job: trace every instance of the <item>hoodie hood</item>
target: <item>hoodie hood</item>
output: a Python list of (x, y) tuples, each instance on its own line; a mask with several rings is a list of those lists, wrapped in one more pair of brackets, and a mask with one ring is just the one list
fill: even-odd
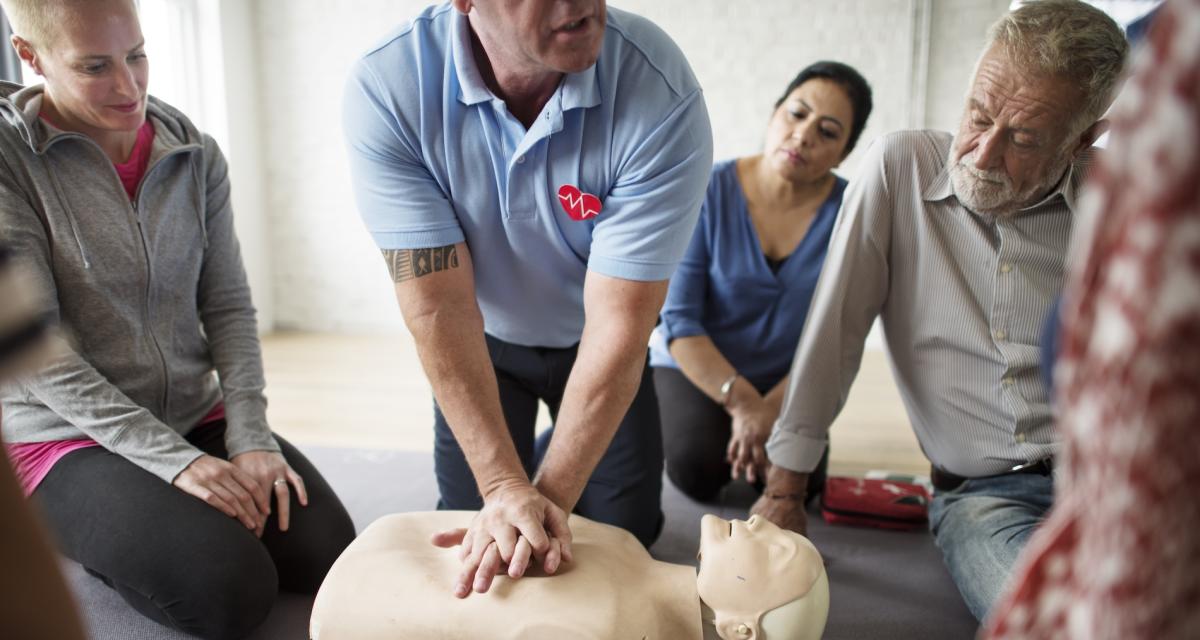
[[(0, 117), (15, 130), (22, 141), (36, 154), (44, 154), (47, 148), (61, 138), (82, 135), (60, 130), (39, 117), (44, 93), (44, 84), (25, 86), (0, 80)], [(173, 146), (194, 144), (199, 145), (203, 144), (201, 133), (188, 118), (175, 108), (153, 96), (147, 98), (147, 118), (153, 118), (156, 136), (162, 136)]]

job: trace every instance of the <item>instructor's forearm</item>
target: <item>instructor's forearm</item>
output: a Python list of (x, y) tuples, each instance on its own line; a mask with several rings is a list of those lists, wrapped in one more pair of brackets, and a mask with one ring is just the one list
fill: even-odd
[(442, 261), (443, 271), (415, 275), (404, 270), (405, 260), (385, 251), (396, 287), (396, 294), (406, 323), (415, 340), (419, 357), (441, 411), (463, 452), (484, 498), (498, 487), (508, 483), (528, 481), (507, 429), (500, 401), (497, 383), (485, 342), (482, 317), (475, 299), (470, 259), (464, 244), (459, 244), (457, 254)]
[(538, 473), (536, 484), (541, 492), (565, 510), (572, 509), (630, 406), (639, 388), (646, 361), (648, 338), (666, 293), (666, 282), (636, 282), (612, 278), (589, 272), (585, 288), (585, 325), (576, 359), (566, 387), (556, 422), (554, 435)]
[(607, 448), (639, 388), (646, 358), (645, 340), (640, 344), (611, 345), (600, 336), (590, 336), (585, 332), (576, 361), (567, 384), (551, 444), (539, 470), (536, 484), (541, 492), (566, 511), (571, 510), (581, 495), (588, 478)]

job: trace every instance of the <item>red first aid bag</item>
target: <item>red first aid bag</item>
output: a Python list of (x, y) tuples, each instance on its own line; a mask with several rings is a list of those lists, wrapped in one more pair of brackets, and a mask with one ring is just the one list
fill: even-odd
[(823, 518), (831, 524), (841, 524), (898, 530), (912, 530), (927, 526), (929, 495), (925, 488), (916, 484), (883, 480), (840, 477), (829, 477), (821, 496), (821, 509)]

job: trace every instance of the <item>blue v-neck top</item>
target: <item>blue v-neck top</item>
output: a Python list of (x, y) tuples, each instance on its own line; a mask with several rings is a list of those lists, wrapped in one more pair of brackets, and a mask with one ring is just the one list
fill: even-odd
[(684, 258), (672, 278), (659, 325), (651, 339), (650, 365), (679, 368), (666, 347), (676, 338), (706, 334), (743, 377), (765, 393), (788, 373), (805, 321), (847, 182), (839, 176), (830, 194), (818, 210), (803, 240), (775, 273), (769, 266), (749, 213), (747, 202), (736, 172), (736, 160), (726, 160), (714, 166), (697, 228)]

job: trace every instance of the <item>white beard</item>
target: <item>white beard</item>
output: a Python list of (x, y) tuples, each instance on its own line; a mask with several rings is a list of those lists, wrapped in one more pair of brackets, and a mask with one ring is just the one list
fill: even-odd
[(1044, 196), (1061, 178), (1070, 162), (1070, 157), (1063, 157), (1045, 179), (1022, 191), (1018, 191), (1007, 174), (1002, 171), (977, 169), (974, 162), (975, 152), (967, 153), (956, 162), (953, 159), (957, 145), (956, 139), (952, 144), (948, 164), (953, 191), (961, 203), (976, 213), (996, 217), (1012, 217), (1019, 209), (1033, 204), (1035, 199)]

